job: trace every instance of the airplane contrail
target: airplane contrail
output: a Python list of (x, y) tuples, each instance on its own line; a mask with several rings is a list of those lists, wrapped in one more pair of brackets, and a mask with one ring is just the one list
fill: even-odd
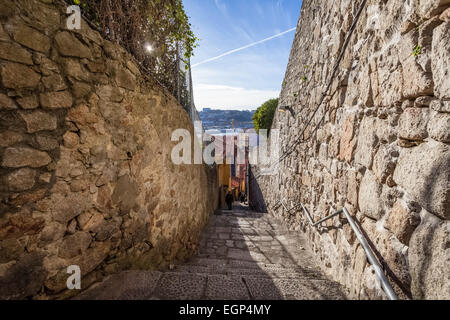
[(268, 41), (282, 36), (288, 33), (296, 30), (296, 28), (292, 28), (290, 29), (275, 35), (267, 38), (247, 45), (230, 51), (224, 53), (220, 55), (203, 61), (192, 65), (192, 67), (196, 67), (203, 64), (217, 60), (221, 58), (229, 55), (243, 50), (257, 45)]

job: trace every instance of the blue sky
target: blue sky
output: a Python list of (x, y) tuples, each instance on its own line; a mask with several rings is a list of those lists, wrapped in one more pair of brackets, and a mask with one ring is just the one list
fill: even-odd
[(232, 50), (246, 46), (296, 27), (301, 7), (301, 0), (184, 0), (183, 2), (194, 32), (200, 40), (194, 56), (191, 60), (195, 102), (198, 110), (207, 107), (225, 109), (254, 109), (270, 98), (278, 97), (284, 76), (295, 31), (289, 32), (273, 39), (231, 54), (210, 62), (202, 63), (207, 60), (221, 55)]

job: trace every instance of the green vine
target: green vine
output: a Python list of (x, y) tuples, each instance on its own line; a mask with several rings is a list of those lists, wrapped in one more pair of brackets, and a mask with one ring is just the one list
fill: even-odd
[[(179, 71), (174, 68), (179, 57), (187, 62), (194, 55), (194, 50), (198, 45), (198, 39), (192, 31), (192, 26), (184, 9), (182, 0), (72, 0), (73, 4), (80, 6), (84, 15), (102, 34), (105, 38), (121, 45), (133, 56), (146, 73), (150, 73), (162, 84), (172, 92), (176, 92), (178, 83), (176, 79), (180, 76)], [(188, 69), (188, 64), (186, 63), (184, 68)]]
[[(182, 44), (184, 51), (184, 57), (186, 60), (193, 56), (194, 49), (198, 46), (198, 39), (193, 32), (191, 28), (192, 26), (187, 15), (186, 14), (181, 0), (173, 0), (169, 1), (165, 0), (154, 0), (149, 2), (149, 8), (148, 19), (155, 30), (162, 30), (166, 32), (169, 43), (175, 43), (177, 42)], [(160, 14), (153, 14), (159, 10)], [(167, 49), (163, 45), (162, 50)], [(161, 5), (164, 8), (161, 10)]]

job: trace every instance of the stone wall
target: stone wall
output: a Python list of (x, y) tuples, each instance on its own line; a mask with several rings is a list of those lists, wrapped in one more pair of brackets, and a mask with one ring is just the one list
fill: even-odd
[(249, 205), (251, 209), (257, 212), (263, 213), (267, 213), (267, 208), (261, 188), (258, 184), (256, 178), (254, 174), (251, 166), (249, 166), (248, 173), (248, 178), (250, 183), (248, 185), (248, 197)]
[(296, 119), (287, 112), (276, 114), (273, 127), (281, 130), (282, 152), (298, 138), (303, 142), (296, 147), (295, 152), (282, 162), (276, 176), (258, 178), (270, 213), (282, 217), (291, 227), (305, 232), (325, 271), (348, 288), (350, 297), (364, 299), (386, 298), (361, 246), (344, 219), (337, 217), (318, 230), (310, 228), (302, 212), (287, 214), (283, 208), (276, 208), (275, 203), (284, 197), (291, 207), (300, 201), (306, 204), (316, 221), (332, 212), (345, 206), (359, 223), (381, 261), (392, 285), (401, 299), (450, 299), (450, 31), (450, 0), (402, 0), (368, 1), (363, 11), (324, 103), (302, 137), (301, 133), (316, 107), (325, 88), (361, 1), (341, 0), (332, 1), (304, 0), (301, 14), (282, 90), (280, 105), (290, 105), (296, 112)]
[(193, 127), (187, 114), (173, 97), (147, 77), (143, 76), (129, 55), (120, 47), (103, 39), (83, 21), (81, 30), (67, 31), (66, 26), (66, 10), (62, 1), (14, 0), (0, 0), (0, 299), (43, 298), (67, 297), (75, 293), (66, 291), (67, 267), (74, 264), (81, 267), (83, 289), (110, 273), (128, 269), (149, 269), (162, 268), (189, 257), (196, 249), (200, 232), (217, 205), (216, 170), (203, 165), (174, 165), (170, 158), (172, 147), (171, 136), (174, 129), (187, 128), (193, 136)]

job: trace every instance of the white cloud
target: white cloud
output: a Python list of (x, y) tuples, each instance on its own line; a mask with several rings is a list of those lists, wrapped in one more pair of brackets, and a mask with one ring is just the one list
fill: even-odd
[(249, 109), (254, 109), (269, 99), (278, 97), (280, 92), (272, 90), (264, 90), (248, 89), (237, 87), (222, 85), (200, 84), (194, 84), (194, 97), (196, 106), (198, 109), (202, 109), (206, 107), (211, 108)]

